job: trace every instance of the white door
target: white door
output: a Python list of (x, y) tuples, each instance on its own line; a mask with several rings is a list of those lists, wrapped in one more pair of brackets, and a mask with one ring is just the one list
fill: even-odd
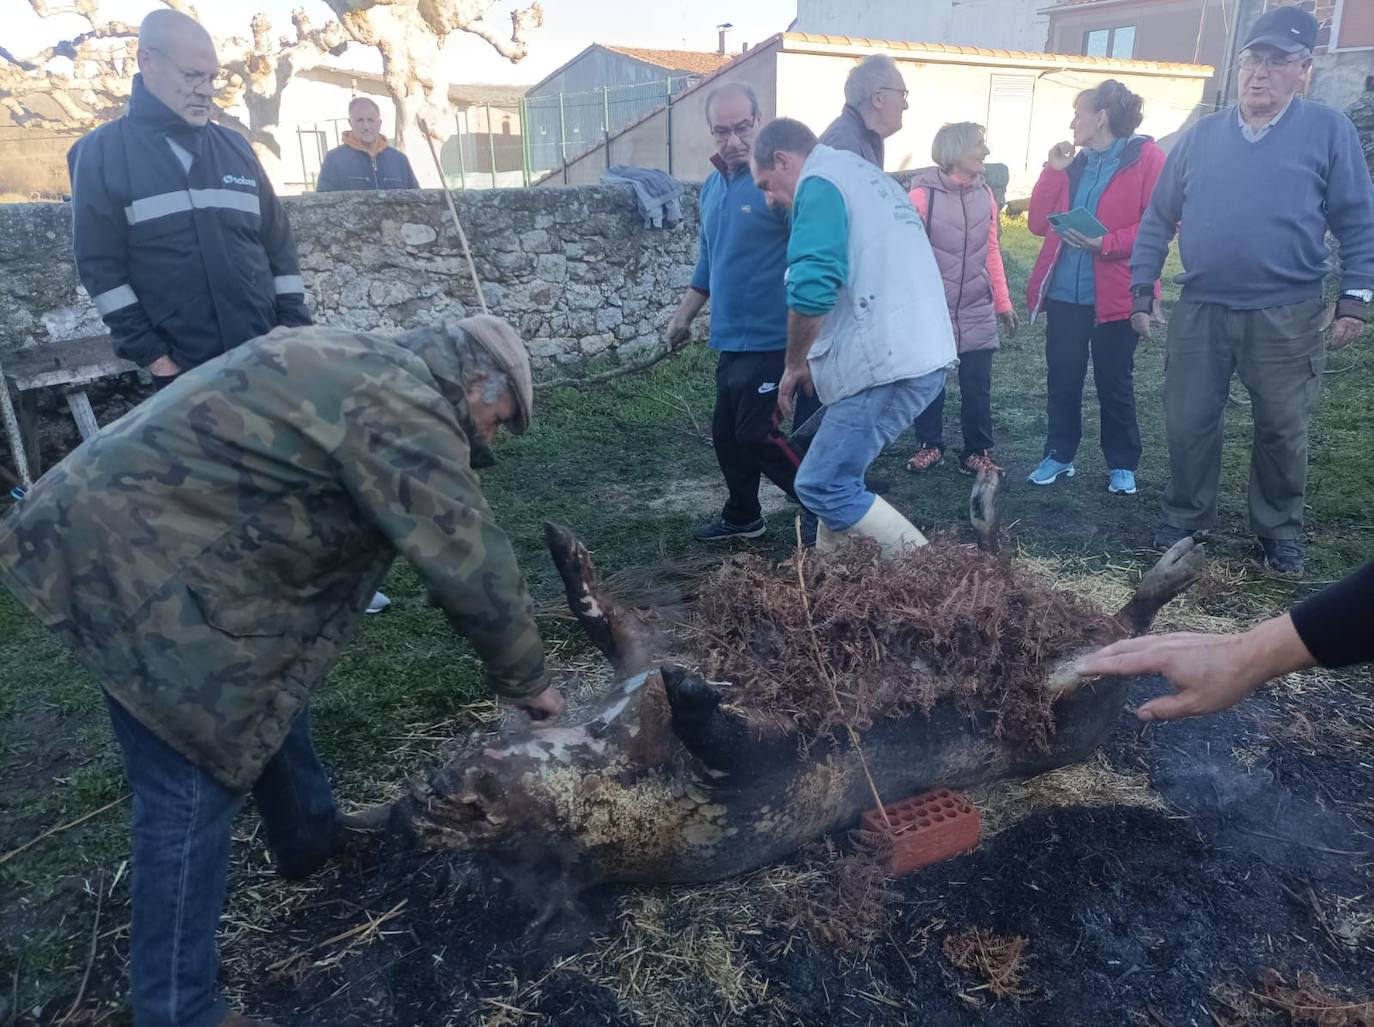
[(1035, 78), (1029, 75), (991, 75), (988, 108), (986, 123), (989, 152), (988, 162), (1006, 164), (1013, 178), (1026, 170), (1028, 163), (1033, 95)]

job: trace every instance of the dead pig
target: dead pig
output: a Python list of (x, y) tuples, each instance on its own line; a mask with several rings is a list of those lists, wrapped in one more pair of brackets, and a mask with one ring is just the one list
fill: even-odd
[[(767, 610), (771, 591), (785, 589), (788, 571), (742, 582), (758, 616), (742, 620), (749, 644), (720, 646), (718, 621), (697, 619), (686, 637), (656, 637), (636, 613), (618, 608), (600, 589), (587, 551), (564, 529), (547, 527), (549, 545), (578, 619), (616, 667), (620, 681), (579, 724), (514, 729), (484, 751), (440, 769), (391, 811), (391, 823), (428, 847), (495, 850), (538, 842), (592, 881), (701, 882), (736, 874), (785, 856), (820, 835), (854, 825), (860, 812), (874, 804), (857, 755), (840, 723), (818, 707), (824, 693), (792, 689), (796, 674), (712, 683), (699, 670), (709, 664), (748, 668), (783, 629)], [(1056, 593), (984, 552), (939, 542), (872, 570), (887, 587), (878, 606), (833, 637), (835, 619), (822, 623), (812, 677), (841, 672), (850, 659), (876, 682), (866, 708), (852, 711), (863, 753), (879, 792), (889, 801), (940, 786), (967, 787), (999, 778), (1024, 778), (1086, 758), (1113, 730), (1132, 680), (1118, 679), (1080, 683), (1058, 671), (1084, 650), (1147, 628), (1160, 607), (1186, 587), (1202, 569), (1201, 550), (1185, 539), (1162, 558), (1115, 619)], [(814, 598), (836, 598), (850, 583), (831, 560), (812, 557)], [(992, 523), (996, 479), (979, 478), (972, 504), (981, 538)], [(1058, 602), (1072, 613), (1049, 638), (1021, 620), (1048, 617)], [(887, 632), (862, 642), (883, 650), (877, 663), (845, 633), (876, 624)], [(1049, 715), (1027, 728), (1007, 718), (1039, 704)], [(734, 588), (725, 572), (708, 583), (697, 608), (709, 602), (708, 591)], [(838, 694), (858, 695), (856, 676), (836, 681)], [(993, 679), (1019, 676), (1020, 692)], [(934, 568), (934, 584), (923, 583), (921, 567)], [(798, 593), (790, 613), (802, 616)], [(968, 658), (982, 646), (983, 663)]]

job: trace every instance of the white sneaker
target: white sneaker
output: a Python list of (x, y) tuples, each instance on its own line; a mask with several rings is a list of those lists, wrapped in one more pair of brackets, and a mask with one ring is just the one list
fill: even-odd
[(381, 612), (389, 606), (391, 602), (389, 598), (383, 593), (379, 591), (375, 593), (371, 601), (366, 609), (366, 614), (376, 614)]

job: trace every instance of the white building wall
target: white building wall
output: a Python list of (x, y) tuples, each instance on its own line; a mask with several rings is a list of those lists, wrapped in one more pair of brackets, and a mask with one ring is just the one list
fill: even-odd
[[(900, 52), (892, 52), (911, 95), (902, 130), (885, 142), (885, 161), (888, 172), (929, 166), (931, 145), (937, 130), (948, 122), (973, 121), (987, 126), (991, 162), (1007, 164), (1010, 174), (1008, 199), (1027, 198), (1053, 144), (1069, 138), (1069, 123), (1076, 94), (1109, 77), (1116, 78), (1145, 99), (1142, 132), (1155, 136), (1166, 148), (1195, 112), (1206, 79), (1198, 78), (1046, 69), (1042, 67), (987, 66), (902, 60)], [(841, 110), (843, 82), (854, 61), (833, 55), (784, 52), (778, 56), (777, 114), (800, 119), (819, 134)]]
[(1037, 12), (1048, 5), (1048, 0), (798, 0), (795, 32), (852, 36), (912, 42), (925, 42), (1042, 52), (1048, 39), (1048, 17)]

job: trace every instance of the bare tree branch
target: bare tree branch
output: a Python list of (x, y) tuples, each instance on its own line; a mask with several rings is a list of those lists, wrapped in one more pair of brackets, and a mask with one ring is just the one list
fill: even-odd
[[(507, 39), (484, 21), (496, 0), (325, 0), (339, 18), (316, 28), (302, 8), (292, 12), (292, 31), (275, 37), (270, 19), (263, 12), (252, 17), (248, 36), (215, 40), (227, 78), (216, 98), (217, 120), (246, 134), (272, 173), (282, 148), (277, 138), (282, 93), (291, 77), (316, 65), (328, 55), (340, 55), (351, 42), (376, 48), (382, 57), (384, 82), (397, 107), (396, 134), (398, 144), (420, 116), (441, 130), (453, 122), (443, 47), (455, 32), (476, 36), (513, 63), (528, 55), (528, 33), (543, 25), (543, 10), (538, 1), (511, 13), (511, 32)], [(39, 18), (73, 14), (87, 21), (88, 30), (22, 59), (0, 47), (0, 109), (19, 125), (86, 131), (119, 115), (126, 105), (136, 62), (137, 25), (102, 18), (101, 0), (68, 0), (60, 6), (47, 0), (27, 0)], [(160, 0), (166, 7), (197, 17), (192, 0)], [(47, 68), (58, 57), (72, 61), (72, 73)], [(247, 123), (224, 110), (240, 104), (247, 110)]]

